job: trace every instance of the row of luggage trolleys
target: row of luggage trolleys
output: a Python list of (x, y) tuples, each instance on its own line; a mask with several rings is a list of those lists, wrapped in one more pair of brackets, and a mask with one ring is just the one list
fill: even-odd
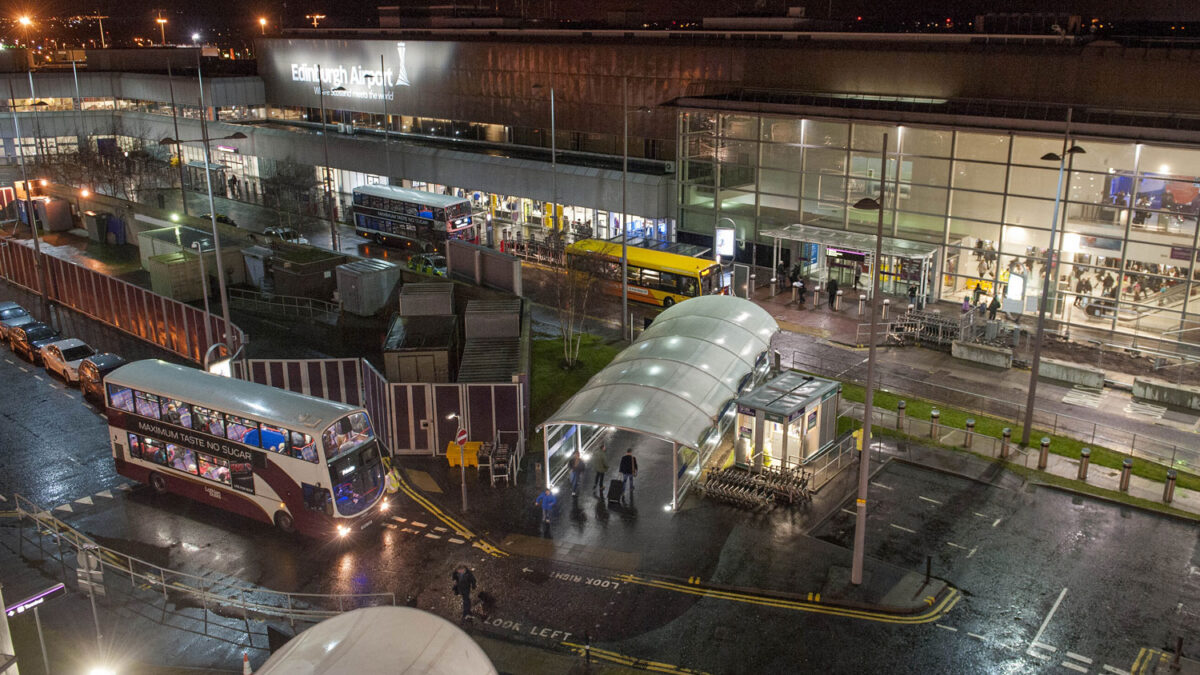
[(697, 486), (703, 496), (727, 503), (742, 508), (754, 510), (765, 510), (779, 504), (793, 506), (811, 504), (812, 496), (809, 487), (811, 474), (798, 467), (763, 467), (759, 473), (735, 467), (728, 468), (710, 470)]

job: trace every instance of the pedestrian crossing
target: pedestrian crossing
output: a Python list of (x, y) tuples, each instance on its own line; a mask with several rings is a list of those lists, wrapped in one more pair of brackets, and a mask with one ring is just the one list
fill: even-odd
[(1167, 409), (1166, 407), (1144, 402), (1132, 401), (1125, 406), (1124, 411), (1129, 414), (1139, 415), (1149, 417), (1156, 419), (1162, 419)]
[(1098, 408), (1102, 402), (1105, 394), (1104, 390), (1076, 385), (1064, 395), (1062, 402), (1071, 405), (1092, 408)]

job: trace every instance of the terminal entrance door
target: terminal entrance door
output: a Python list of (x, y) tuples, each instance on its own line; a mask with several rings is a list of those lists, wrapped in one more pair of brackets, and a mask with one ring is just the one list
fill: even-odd
[(850, 250), (827, 247), (825, 254), (828, 278), (837, 281), (838, 286), (844, 288), (850, 288), (854, 286), (857, 277), (861, 277), (864, 263), (868, 257), (865, 253)]

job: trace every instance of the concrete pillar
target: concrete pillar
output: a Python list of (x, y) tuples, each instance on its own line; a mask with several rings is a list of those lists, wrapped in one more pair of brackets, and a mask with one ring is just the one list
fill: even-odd
[(1119, 481), (1119, 490), (1123, 492), (1128, 492), (1133, 461), (1130, 457), (1123, 460), (1121, 473)]
[(881, 318), (885, 321), (888, 319), (890, 306), (890, 299), (884, 299), (882, 303), (882, 314)]
[(1173, 499), (1173, 495), (1177, 478), (1177, 472), (1173, 469), (1167, 471), (1166, 480), (1164, 487), (1163, 498), (1163, 502), (1167, 504), (1171, 503)]
[(839, 290), (836, 292), (836, 296), (833, 309), (835, 311), (840, 311), (844, 294), (844, 290)]
[(940, 415), (940, 411), (935, 408), (931, 410), (931, 415), (930, 438), (937, 440), (938, 432)]
[(1045, 470), (1048, 464), (1048, 459), (1050, 440), (1047, 436), (1041, 439), (1038, 463), (1037, 468), (1040, 470)]
[(1079, 471), (1078, 469), (1077, 480), (1086, 482), (1087, 478), (1090, 461), (1091, 450), (1085, 447), (1081, 449)]
[(964, 447), (968, 449), (972, 447), (975, 426), (976, 421), (972, 418), (966, 420), (966, 427), (964, 443)]
[(1004, 428), (1002, 431), (1002, 436), (1000, 452), (1000, 458), (1005, 459), (1008, 457), (1011, 439), (1012, 430), (1009, 428)]
[(898, 402), (897, 417), (897, 429), (902, 432), (904, 431), (904, 424), (906, 412), (906, 401), (902, 400)]

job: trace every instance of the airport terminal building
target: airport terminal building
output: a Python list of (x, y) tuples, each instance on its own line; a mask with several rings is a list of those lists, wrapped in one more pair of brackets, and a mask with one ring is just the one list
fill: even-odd
[[(1200, 90), (1179, 83), (1200, 50), (1177, 44), (1134, 45), (1040, 36), (482, 29), (313, 31), (257, 41), (257, 63), (239, 73), (206, 58), (200, 83), (194, 49), (91, 51), (80, 68), (8, 68), (15, 113), (0, 122), (4, 158), (75, 151), (79, 135), (166, 158), (172, 149), (152, 141), (162, 138), (200, 138), (199, 115), (208, 116), (212, 137), (247, 136), (212, 144), (214, 171), (237, 180), (230, 197), (262, 201), (273, 178), (300, 172), (318, 187), (328, 165), (341, 209), (359, 184), (385, 183), (468, 196), (489, 224), (487, 240), (545, 236), (555, 203), (571, 231), (613, 238), (627, 226), (630, 236), (711, 247), (716, 227), (734, 228), (736, 261), (763, 267), (762, 284), (783, 264), (815, 279), (836, 278), (845, 287), (878, 264), (885, 294), (959, 304), (976, 290), (1003, 297), (1005, 312), (1035, 313), (1046, 260), (1058, 259), (1050, 316), (1119, 346), (1133, 338), (1166, 352), (1193, 351), (1200, 343), (1200, 272), (1197, 268), (1197, 218), (1200, 213)], [(881, 261), (873, 260), (870, 241), (879, 213), (852, 206), (882, 193), (886, 239)], [(186, 172), (203, 174), (204, 160), (198, 144), (182, 147)], [(320, 191), (299, 198), (299, 207), (321, 209)]]

